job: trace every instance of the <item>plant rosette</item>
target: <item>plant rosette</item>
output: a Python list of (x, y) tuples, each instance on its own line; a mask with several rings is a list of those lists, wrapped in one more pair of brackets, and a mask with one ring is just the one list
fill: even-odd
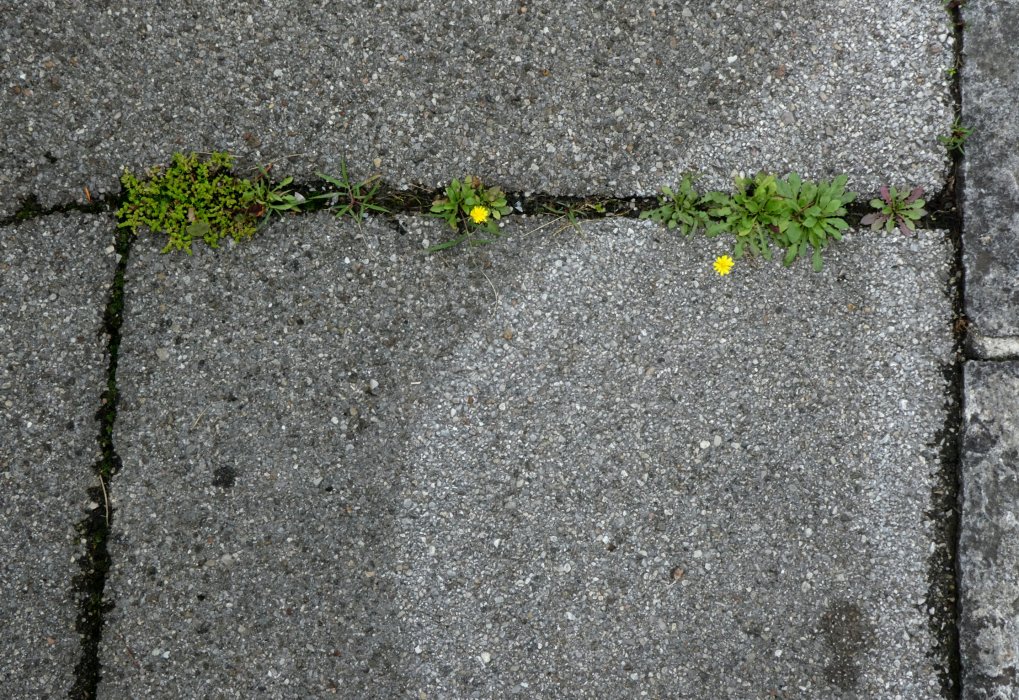
[[(434, 252), (456, 246), (465, 241), (470, 245), (480, 245), (488, 243), (500, 236), (499, 221), (501, 217), (510, 213), (512, 208), (508, 206), (504, 192), (498, 186), (485, 188), (479, 177), (471, 176), (462, 181), (454, 179), (445, 190), (445, 196), (435, 200), (429, 210), (432, 214), (445, 220), (452, 230), (459, 233), (454, 239), (429, 247), (429, 252)], [(491, 237), (479, 237), (474, 235), (479, 231), (487, 232)]]
[(862, 217), (861, 224), (871, 226), (872, 230), (879, 230), (883, 227), (888, 233), (897, 227), (905, 235), (915, 235), (916, 223), (928, 212), (924, 209), (925, 201), (922, 197), (925, 190), (921, 187), (916, 187), (907, 195), (893, 187), (884, 186), (880, 187), (880, 197), (870, 200), (871, 207), (877, 210)]

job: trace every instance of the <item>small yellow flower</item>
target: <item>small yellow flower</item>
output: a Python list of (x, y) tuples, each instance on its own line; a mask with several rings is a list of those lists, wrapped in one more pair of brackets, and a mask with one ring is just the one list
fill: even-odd
[(718, 274), (722, 276), (729, 274), (734, 266), (733, 258), (727, 255), (717, 257), (714, 262), (713, 267)]
[(490, 213), (488, 208), (481, 206), (474, 206), (469, 213), (470, 217), (475, 224), (481, 224), (487, 221)]

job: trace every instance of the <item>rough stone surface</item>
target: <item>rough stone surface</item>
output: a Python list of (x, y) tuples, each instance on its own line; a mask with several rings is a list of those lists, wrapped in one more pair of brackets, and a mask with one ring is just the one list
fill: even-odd
[(1019, 40), (1019, 3), (1014, 0), (971, 0), (963, 6), (963, 17), (966, 22), (962, 79), (963, 112), (965, 124), (974, 130), (965, 143), (964, 178), (965, 217), (964, 238), (964, 262), (966, 273), (966, 312), (971, 324), (972, 349), (982, 357), (1019, 357), (1019, 121), (1016, 117), (1016, 106), (1019, 101), (1019, 66), (1013, 50)]
[(953, 361), (948, 276), (953, 252), (942, 232), (924, 232), (919, 239), (854, 233), (830, 250), (825, 271), (741, 260), (728, 278), (710, 270), (725, 242), (680, 238), (646, 222), (608, 220), (554, 233), (547, 221), (515, 220), (506, 239), (490, 246), (426, 258), (421, 246), (446, 234), (435, 221), (407, 219), (396, 231), (369, 221), (363, 228), (319, 215), (278, 224), (248, 244), (170, 259), (151, 240), (139, 243), (130, 261), (116, 440), (125, 465), (116, 482), (109, 613), (102, 653), (105, 698), (302, 696), (379, 697), (868, 697), (939, 698), (938, 643), (930, 630), (950, 621), (951, 611), (928, 599), (928, 555), (938, 544), (939, 526), (927, 518), (947, 397), (942, 368)]
[(936, 137), (947, 132), (952, 116), (947, 70), (954, 58), (949, 22), (940, 0), (718, 0), (537, 3), (488, 0), (327, 3), (307, 0), (276, 5), (255, 0), (209, 0), (198, 3), (121, 3), (97, 8), (74, 0), (0, 1), (0, 123), (5, 124), (0, 156), (1, 216), (32, 192), (46, 204), (81, 199), (83, 185), (98, 193), (115, 190), (122, 165), (137, 170), (168, 162), (172, 151), (224, 149), (311, 178), (317, 167), (336, 174), (345, 155), (359, 177), (376, 170), (394, 184), (438, 185), (471, 172), (506, 187), (579, 195), (592, 192), (629, 195), (650, 193), (689, 170), (701, 173), (708, 188), (729, 188), (733, 171), (797, 171), (814, 178), (846, 172), (854, 189), (873, 193), (884, 182), (941, 190), (949, 161)]
[(969, 362), (965, 368), (965, 428), (962, 461), (962, 513), (959, 563), (961, 575), (960, 598), (960, 640), (965, 661), (963, 682), (964, 696), (967, 700), (988, 700), (1014, 697), (1019, 684), (1019, 522), (1016, 511), (1019, 500), (1019, 363)]
[(106, 217), (54, 216), (0, 229), (0, 520), (0, 634), (4, 652), (0, 656), (0, 686), (8, 698), (62, 697), (72, 687), (74, 668), (80, 654), (80, 640), (75, 628), (77, 608), (71, 580), (79, 573), (77, 558), (82, 552), (74, 529), (88, 508), (87, 489), (95, 484), (91, 467), (98, 457), (96, 412), (105, 383), (106, 339), (100, 334), (104, 308), (116, 261), (105, 249), (112, 242), (113, 223)]

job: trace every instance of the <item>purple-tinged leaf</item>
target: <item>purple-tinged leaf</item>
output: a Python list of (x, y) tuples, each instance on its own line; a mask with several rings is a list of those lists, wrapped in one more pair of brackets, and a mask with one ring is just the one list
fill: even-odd
[(883, 200), (891, 206), (892, 202), (888, 187), (884, 185), (880, 189), (880, 194)]
[(918, 198), (924, 194), (924, 188), (919, 186), (914, 188), (909, 195), (904, 201), (905, 204), (909, 204), (913, 202)]

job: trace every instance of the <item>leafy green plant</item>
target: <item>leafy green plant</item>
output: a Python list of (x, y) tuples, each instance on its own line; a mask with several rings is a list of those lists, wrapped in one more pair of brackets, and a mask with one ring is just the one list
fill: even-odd
[(259, 168), (259, 174), (252, 182), (251, 191), (246, 194), (244, 198), (245, 203), (249, 205), (249, 210), (256, 216), (262, 218), (274, 214), (281, 215), (287, 212), (298, 212), (306, 202), (305, 198), (299, 193), (287, 188), (293, 181), (292, 177), (288, 177), (276, 184), (272, 183), (269, 174), (271, 168)]
[(663, 187), (658, 208), (640, 213), (640, 218), (653, 220), (687, 234), (703, 227), (707, 236), (731, 234), (737, 237), (733, 255), (738, 259), (748, 252), (770, 260), (772, 244), (784, 249), (784, 264), (789, 265), (798, 258), (811, 254), (814, 270), (820, 270), (823, 265), (821, 254), (831, 239), (839, 240), (848, 226), (843, 217), (847, 214), (846, 205), (855, 200), (856, 194), (845, 190), (847, 177), (842, 175), (829, 182), (804, 182), (796, 172), (780, 179), (771, 174), (759, 173), (752, 178), (737, 177), (733, 195), (713, 190), (699, 197), (692, 184), (692, 178), (685, 176), (675, 191)]
[(823, 266), (821, 254), (831, 238), (841, 240), (843, 231), (849, 228), (843, 217), (847, 214), (846, 205), (856, 200), (856, 193), (844, 191), (848, 178), (842, 174), (830, 182), (803, 182), (797, 173), (792, 173), (786, 177), (776, 182), (776, 193), (781, 200), (781, 206), (777, 207), (778, 217), (772, 224), (772, 238), (780, 246), (786, 249), (784, 264), (789, 265), (799, 257), (804, 257), (812, 250), (812, 267), (818, 272)]
[(922, 196), (925, 190), (921, 187), (916, 187), (907, 195), (893, 187), (881, 186), (880, 191), (880, 197), (870, 200), (870, 206), (877, 210), (862, 217), (861, 224), (871, 226), (872, 230), (878, 230), (882, 228), (890, 232), (897, 226), (904, 235), (909, 235), (915, 232), (917, 222), (927, 213), (924, 208), (925, 202)]
[(972, 128), (962, 125), (957, 117), (952, 125), (950, 135), (938, 137), (938, 140), (946, 147), (950, 154), (964, 154), (964, 144), (972, 132)]
[(126, 170), (120, 180), (126, 191), (125, 202), (118, 211), (119, 227), (128, 227), (135, 233), (143, 225), (153, 232), (165, 232), (170, 238), (162, 252), (181, 249), (190, 255), (193, 239), (201, 239), (215, 249), (222, 238), (229, 236), (238, 241), (254, 235), (260, 221), (258, 189), (248, 180), (235, 177), (232, 172), (233, 157), (225, 152), (213, 152), (204, 160), (196, 153), (188, 154), (174, 153), (170, 167), (150, 170), (146, 179), (140, 179)]
[(722, 233), (730, 233), (736, 236), (734, 255), (737, 259), (743, 256), (747, 248), (752, 254), (771, 259), (771, 251), (769, 243), (771, 229), (781, 223), (784, 209), (781, 198), (777, 194), (777, 182), (774, 175), (759, 173), (753, 179), (741, 177), (735, 178), (736, 191), (731, 195), (720, 192), (709, 192), (703, 198), (708, 207), (707, 213), (712, 220), (705, 231), (708, 236), (716, 236)]
[(312, 196), (310, 200), (329, 200), (332, 211), (337, 217), (350, 216), (359, 224), (371, 212), (382, 214), (388, 214), (389, 210), (374, 202), (381, 186), (378, 176), (372, 176), (362, 181), (350, 180), (345, 161), (341, 161), (341, 170), (340, 177), (336, 178), (320, 172), (316, 175), (337, 189)]
[[(435, 199), (430, 209), (432, 214), (445, 220), (453, 231), (459, 233), (454, 239), (428, 247), (430, 253), (456, 246), (466, 241), (470, 245), (479, 245), (491, 242), (500, 236), (498, 220), (511, 211), (503, 191), (497, 187), (485, 187), (479, 177), (471, 176), (461, 181), (454, 179), (445, 190), (445, 196)], [(486, 231), (492, 238), (476, 237), (478, 231)]]
[(642, 211), (639, 215), (639, 219), (649, 219), (665, 225), (669, 229), (678, 229), (682, 235), (689, 235), (698, 229), (707, 228), (710, 222), (710, 218), (706, 210), (700, 207), (702, 199), (693, 186), (693, 177), (689, 175), (684, 175), (675, 191), (666, 186), (661, 189), (662, 195), (658, 197), (659, 208)]

